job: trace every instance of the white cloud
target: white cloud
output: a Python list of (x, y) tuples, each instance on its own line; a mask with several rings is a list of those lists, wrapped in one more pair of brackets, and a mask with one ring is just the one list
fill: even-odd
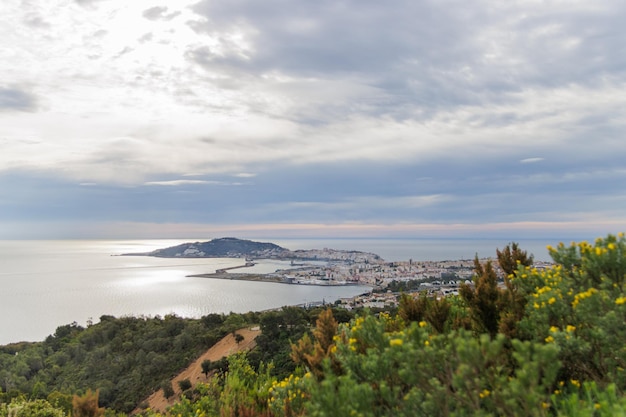
[(144, 185), (151, 186), (176, 186), (188, 185), (211, 184), (217, 184), (217, 182), (198, 180), (170, 180), (168, 181), (153, 181), (144, 183)]
[(544, 160), (544, 158), (538, 157), (534, 157), (530, 158), (527, 158), (520, 160), (520, 163), (525, 164), (536, 163), (540, 162)]

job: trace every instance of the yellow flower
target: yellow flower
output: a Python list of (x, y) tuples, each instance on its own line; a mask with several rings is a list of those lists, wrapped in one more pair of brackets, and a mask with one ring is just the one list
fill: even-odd
[(483, 391), (479, 393), (479, 397), (481, 398), (485, 398), (489, 396), (490, 395), (490, 391), (488, 389), (484, 389)]
[(549, 304), (554, 304), (556, 301), (555, 297), (551, 297), (548, 301)]
[(599, 403), (595, 403), (594, 405), (594, 409), (598, 410), (599, 409), (601, 408), (601, 404)]
[(613, 243), (609, 243), (607, 246), (609, 250), (614, 250), (616, 249), (616, 245)]
[(430, 344), (428, 340), (427, 339), (424, 343), (425, 346), (429, 346)]
[(554, 338), (551, 335), (547, 337), (546, 336), (545, 341), (546, 343), (550, 343), (554, 342)]
[(546, 402), (542, 402), (542, 404), (541, 402), (542, 408), (546, 409), (550, 408), (550, 404)]
[(337, 347), (338, 346), (335, 345), (331, 346), (330, 351), (330, 353), (334, 353), (332, 354), (336, 353), (337, 349)]
[(580, 381), (573, 379), (570, 380), (570, 381), (572, 385), (573, 385), (578, 388), (580, 388), (581, 384), (580, 385)]
[(602, 248), (598, 247), (596, 247), (595, 249), (595, 253), (598, 257), (599, 256), (602, 254)]
[(626, 297), (620, 297), (616, 299), (615, 302), (616, 305), (621, 305), (626, 303)]
[(422, 328), (427, 326), (427, 322), (424, 321), (420, 321), (419, 323), (419, 327), (421, 327)]
[(395, 338), (397, 339), (391, 339), (390, 342), (390, 346), (402, 346), (403, 342), (403, 340), (401, 339)]
[(550, 332), (558, 332), (559, 330), (559, 328), (555, 326), (551, 326), (550, 328)]
[(566, 331), (569, 332), (574, 332), (576, 329), (576, 327), (572, 325), (567, 325), (566, 327)]

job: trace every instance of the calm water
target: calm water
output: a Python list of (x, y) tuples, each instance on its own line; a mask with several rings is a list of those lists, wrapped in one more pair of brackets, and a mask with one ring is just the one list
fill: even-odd
[[(96, 322), (101, 315), (164, 315), (172, 313), (186, 317), (198, 317), (211, 313), (258, 311), (322, 300), (332, 302), (339, 298), (352, 296), (368, 291), (368, 287), (315, 287), (253, 282), (190, 278), (185, 275), (212, 272), (216, 269), (243, 264), (241, 259), (174, 259), (110, 256), (130, 252), (144, 252), (198, 239), (183, 240), (99, 241), (0, 241), (0, 344), (21, 341), (39, 341), (54, 332), (57, 326), (76, 321), (83, 326), (90, 319)], [(351, 249), (377, 253), (387, 260), (436, 260), (473, 258), (476, 253), (481, 257), (494, 256), (496, 247), (502, 247), (509, 242), (485, 240), (440, 240), (334, 239), (330, 240), (258, 239), (272, 242), (293, 250), (318, 248)], [(537, 259), (547, 259), (545, 245), (559, 243), (551, 241), (519, 241), (522, 248), (534, 253)], [(287, 262), (269, 261), (241, 271), (267, 273), (286, 266)]]

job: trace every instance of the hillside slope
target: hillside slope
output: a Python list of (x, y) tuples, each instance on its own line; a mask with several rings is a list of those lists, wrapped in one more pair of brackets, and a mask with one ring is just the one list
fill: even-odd
[[(204, 360), (216, 361), (237, 352), (251, 350), (255, 345), (255, 338), (262, 332), (257, 328), (252, 329), (246, 328), (235, 331), (245, 338), (238, 345), (233, 334), (229, 334), (209, 349), (184, 370), (172, 379), (172, 384), (175, 394), (169, 400), (164, 397), (162, 389), (152, 394), (144, 401), (152, 410), (163, 412), (171, 405), (180, 398), (181, 391), (177, 382), (187, 379), (191, 382), (193, 387), (200, 382), (206, 381), (201, 365)], [(133, 412), (133, 414), (140, 412), (141, 408), (136, 408)]]

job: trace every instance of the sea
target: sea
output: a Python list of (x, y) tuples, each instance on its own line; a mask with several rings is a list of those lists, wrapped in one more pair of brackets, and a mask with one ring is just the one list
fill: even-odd
[[(305, 305), (318, 302), (332, 303), (338, 299), (351, 297), (371, 291), (367, 286), (312, 286), (188, 277), (193, 274), (211, 273), (218, 269), (241, 265), (244, 259), (182, 259), (141, 256), (118, 256), (127, 253), (142, 253), (187, 242), (204, 241), (209, 239), (152, 240), (20, 240), (0, 241), (0, 345), (23, 341), (42, 341), (59, 326), (74, 323), (84, 326), (90, 323), (97, 323), (102, 315), (151, 317), (171, 314), (197, 318), (210, 313), (239, 313), (268, 310), (290, 305)], [(258, 241), (271, 242), (292, 250), (325, 248), (374, 252), (387, 261), (418, 260), (449, 260), (494, 257), (496, 248), (503, 248), (509, 241), (482, 239), (250, 239)], [(555, 245), (559, 240), (528, 240), (518, 240), (520, 247), (534, 254), (536, 260), (550, 260), (545, 245)], [(287, 261), (259, 260), (254, 267), (236, 270), (236, 272), (270, 273), (290, 266)]]

